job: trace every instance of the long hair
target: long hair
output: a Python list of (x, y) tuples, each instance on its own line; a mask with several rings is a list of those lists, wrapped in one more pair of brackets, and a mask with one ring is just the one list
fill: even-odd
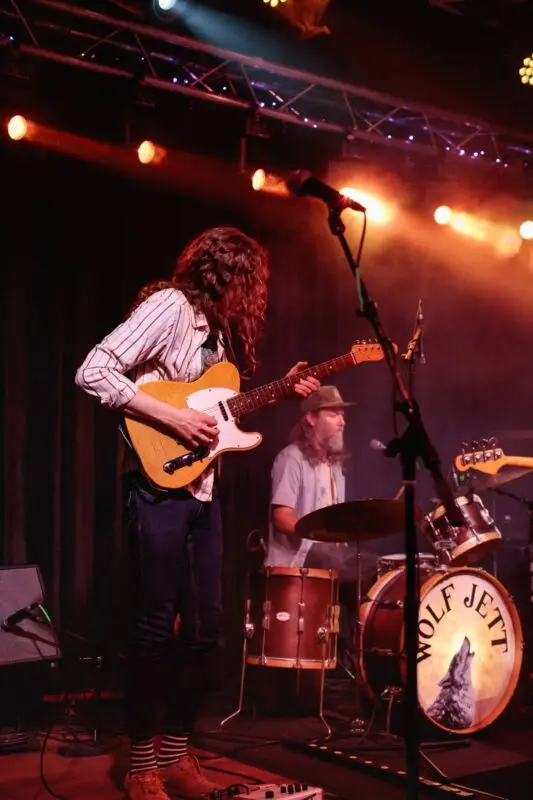
[(181, 290), (195, 310), (204, 313), (212, 329), (220, 330), (231, 339), (231, 332), (235, 333), (241, 343), (249, 372), (253, 374), (257, 365), (257, 346), (264, 324), (267, 300), (268, 258), (267, 252), (259, 243), (235, 227), (213, 227), (201, 233), (187, 245), (178, 259), (170, 280), (152, 282), (141, 289), (129, 313), (154, 292), (171, 287)]
[[(338, 453), (329, 454), (324, 447), (319, 441), (313, 427), (309, 422), (306, 416), (303, 416), (293, 428), (289, 437), (290, 444), (296, 444), (299, 448), (308, 462), (313, 466), (317, 465), (321, 462), (329, 461), (332, 464), (343, 464), (349, 459), (350, 455), (345, 449)], [(310, 412), (315, 414), (318, 412)]]

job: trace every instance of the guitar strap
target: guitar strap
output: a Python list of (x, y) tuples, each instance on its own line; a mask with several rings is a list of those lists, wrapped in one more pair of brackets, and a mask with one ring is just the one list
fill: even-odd
[(224, 326), (221, 331), (222, 340), (228, 361), (229, 361), (235, 365), (239, 371), (239, 373), (241, 372), (238, 361), (233, 346), (231, 333), (228, 327)]

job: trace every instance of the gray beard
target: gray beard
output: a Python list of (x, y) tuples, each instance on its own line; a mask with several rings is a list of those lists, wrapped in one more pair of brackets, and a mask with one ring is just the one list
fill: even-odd
[(326, 451), (328, 455), (336, 455), (342, 453), (344, 449), (344, 440), (342, 434), (337, 434), (325, 440), (324, 445)]

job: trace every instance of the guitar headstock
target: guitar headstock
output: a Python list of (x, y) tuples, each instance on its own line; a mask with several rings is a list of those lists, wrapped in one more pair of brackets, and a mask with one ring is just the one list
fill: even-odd
[[(367, 340), (359, 340), (352, 345), (351, 352), (356, 363), (359, 363), (384, 360), (385, 356), (382, 346), (376, 339), (371, 339)], [(392, 343), (395, 354), (398, 352), (398, 347), (396, 344)]]
[(463, 444), (461, 455), (456, 457), (454, 463), (455, 469), (460, 472), (465, 472), (471, 469), (482, 472), (489, 475), (495, 475), (503, 465), (505, 454), (503, 450), (499, 447), (496, 438), (490, 438)]

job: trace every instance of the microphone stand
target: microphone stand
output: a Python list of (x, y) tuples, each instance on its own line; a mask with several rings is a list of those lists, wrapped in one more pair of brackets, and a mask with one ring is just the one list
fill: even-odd
[(361, 276), (359, 263), (363, 240), (362, 236), (358, 257), (354, 259), (344, 235), (346, 228), (340, 217), (343, 207), (339, 204), (330, 207), (328, 221), (332, 234), (338, 238), (356, 282), (360, 306), (357, 315), (367, 319), (383, 349), (385, 359), (393, 380), (395, 392), (394, 410), (402, 413), (407, 424), (403, 434), (389, 442), (384, 453), (388, 457), (399, 456), (402, 467), (402, 482), (404, 487), (405, 515), (406, 590), (404, 608), (406, 671), (406, 684), (403, 702), (408, 800), (417, 800), (419, 793), (419, 765), (420, 755), (418, 721), (419, 716), (417, 670), (418, 632), (418, 616), (419, 604), (416, 569), (417, 538), (415, 492), (417, 462), (419, 458), (431, 474), (437, 494), (446, 510), (452, 525), (464, 524), (463, 514), (455, 503), (452, 491), (442, 473), (438, 453), (430, 440), (422, 419), (419, 407), (411, 390), (407, 389), (398, 371), (394, 349), (391, 341), (384, 333), (377, 306), (371, 297)]

